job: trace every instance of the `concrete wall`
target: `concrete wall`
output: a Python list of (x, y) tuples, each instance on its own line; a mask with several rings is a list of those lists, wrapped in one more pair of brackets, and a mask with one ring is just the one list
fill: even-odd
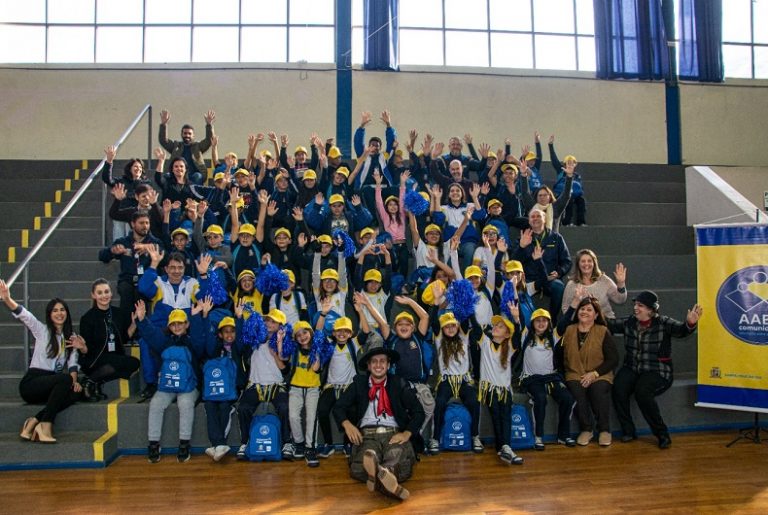
[[(305, 143), (312, 130), (324, 137), (334, 135), (336, 114), (336, 71), (316, 64), (276, 69), (253, 67), (215, 68), (187, 65), (174, 67), (150, 66), (102, 69), (94, 67), (9, 67), (0, 69), (0, 133), (3, 137), (0, 159), (73, 159), (101, 157), (103, 147), (117, 138), (139, 110), (148, 102), (156, 109), (153, 125), (157, 125), (159, 108), (172, 111), (171, 134), (176, 135), (182, 123), (189, 122), (202, 130), (202, 114), (209, 106), (217, 111), (217, 132), (221, 139), (220, 150), (244, 153), (248, 132), (274, 130), (291, 135), (291, 145)], [(353, 71), (353, 127), (357, 126), (360, 111), (390, 109), (402, 139), (410, 128), (431, 132), (440, 140), (470, 132), (478, 143), (486, 140), (495, 149), (511, 136), (515, 150), (532, 140), (532, 132), (538, 128), (544, 138), (555, 132), (559, 151), (574, 154), (582, 161), (666, 163), (666, 133), (663, 83), (596, 80), (583, 73), (509, 72), (467, 68), (444, 74), (440, 68), (410, 68), (399, 73)], [(750, 166), (767, 163), (764, 121), (768, 116), (768, 86), (753, 80), (748, 85), (681, 86), (684, 157), (686, 163), (724, 164)], [(121, 150), (121, 156), (146, 155), (146, 131), (141, 131)], [(381, 126), (375, 122), (369, 132), (381, 134)]]
[(688, 225), (712, 223), (746, 223), (756, 221), (756, 206), (711, 168), (704, 166), (686, 167), (686, 212)]
[(724, 180), (753, 204), (765, 213), (764, 204), (764, 192), (768, 190), (768, 167), (730, 167), (718, 166), (711, 168)]

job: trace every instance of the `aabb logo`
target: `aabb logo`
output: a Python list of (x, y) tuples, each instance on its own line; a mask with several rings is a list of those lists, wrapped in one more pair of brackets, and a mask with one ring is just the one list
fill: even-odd
[(455, 431), (461, 431), (462, 427), (462, 423), (459, 421), (453, 421), (452, 425), (452, 429)]
[(169, 369), (174, 372), (178, 371), (180, 366), (178, 362), (176, 361), (171, 361), (169, 364)]
[(747, 343), (758, 345), (768, 345), (768, 266), (758, 265), (744, 268), (735, 272), (724, 281), (717, 294), (716, 303), (718, 317), (721, 323), (731, 335)]
[(268, 435), (270, 431), (270, 427), (268, 425), (264, 424), (259, 427), (259, 434), (263, 436), (264, 436)]
[(214, 368), (211, 372), (211, 376), (216, 379), (221, 377), (222, 373), (221, 369), (219, 368)]

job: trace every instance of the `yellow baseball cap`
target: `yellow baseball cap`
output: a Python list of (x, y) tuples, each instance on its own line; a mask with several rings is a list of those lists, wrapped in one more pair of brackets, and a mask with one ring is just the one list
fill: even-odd
[(362, 238), (368, 235), (373, 235), (375, 232), (372, 228), (368, 227), (366, 227), (360, 231), (360, 238)]
[(495, 225), (489, 224), (482, 229), (482, 233), (491, 232), (496, 232), (498, 235), (499, 231), (498, 229)]
[(265, 317), (271, 319), (281, 325), (284, 325), (287, 321), (286, 315), (282, 311), (278, 309), (271, 309)]
[(455, 324), (459, 325), (457, 320), (452, 312), (446, 312), (439, 317), (439, 324), (441, 329), (447, 325)]
[(294, 154), (301, 153), (307, 154), (307, 149), (303, 146), (297, 146), (294, 151)]
[(516, 260), (508, 260), (505, 266), (505, 272), (509, 273), (518, 272), (523, 272), (523, 267), (521, 262)]
[(189, 238), (189, 233), (186, 229), (180, 228), (178, 228), (173, 231), (172, 230), (171, 236), (172, 238), (176, 236), (177, 234), (181, 234)]
[(337, 270), (330, 268), (324, 270), (321, 274), (320, 279), (323, 280), (330, 279), (334, 280), (339, 281), (339, 275), (337, 271)]
[(251, 224), (247, 223), (240, 226), (238, 234), (248, 234), (254, 236), (255, 236), (256, 232), (256, 228)]
[(187, 315), (185, 311), (181, 309), (175, 309), (170, 312), (168, 319), (167, 325), (171, 325), (173, 323), (178, 323), (176, 322), (184, 323), (188, 321)]
[(529, 152), (528, 151), (524, 157), (524, 160), (527, 161), (532, 160), (536, 160), (536, 155), (534, 152), (530, 151)]
[(262, 150), (259, 154), (267, 158), (272, 158), (273, 156), (269, 150)]
[(433, 288), (437, 285), (444, 289), (446, 284), (441, 280), (438, 279), (429, 283), (425, 288), (422, 294), (422, 301), (428, 305), (432, 305), (435, 300), (435, 296)]
[(250, 173), (247, 169), (243, 168), (238, 168), (235, 172), (234, 174), (235, 176), (240, 175), (250, 175)]
[(214, 182), (216, 182), (225, 178), (225, 174), (223, 172), (219, 172), (214, 175)]
[(310, 331), (308, 332), (313, 333), (313, 329), (312, 327), (308, 322), (304, 321), (299, 321), (293, 325), (293, 332), (294, 334), (298, 332), (298, 331), (305, 330)]
[(509, 169), (511, 169), (516, 172), (518, 172), (518, 168), (516, 165), (508, 163), (502, 165), (501, 169), (502, 171), (503, 172)]
[(536, 318), (543, 317), (551, 321), (551, 315), (546, 309), (540, 308), (534, 311), (531, 315), (531, 321), (535, 320)]
[(567, 163), (565, 162), (571, 161), (578, 162), (575, 156), (568, 154), (570, 155), (566, 155), (562, 160), (562, 163)]
[(499, 315), (496, 315), (491, 317), (491, 325), (495, 325), (502, 321), (509, 331), (511, 337), (515, 331), (513, 323), (507, 319)]
[(403, 311), (396, 316), (394, 320), (394, 325), (397, 325), (399, 321), (404, 320), (405, 320), (415, 325), (415, 321), (413, 316), (409, 313), (405, 311)]
[(337, 203), (342, 203), (342, 205), (345, 201), (345, 200), (343, 196), (339, 194), (332, 194), (329, 200), (329, 205), (331, 205)]
[(483, 276), (482, 269), (478, 266), (474, 265), (470, 265), (465, 269), (464, 274), (465, 279), (469, 279), (471, 277), (478, 277), (482, 278)]
[(349, 169), (346, 167), (342, 166), (337, 169), (336, 172), (341, 174), (348, 178), (350, 173)]
[(306, 170), (303, 175), (302, 177), (302, 181), (305, 180), (315, 180), (317, 179), (317, 175), (315, 171), (313, 170)]
[(490, 158), (497, 159), (497, 154), (489, 150), (487, 158)]
[(350, 332), (353, 330), (352, 321), (349, 317), (342, 317), (337, 319), (334, 323), (333, 328), (334, 331), (343, 330), (349, 330)]
[(442, 233), (441, 229), (438, 225), (434, 224), (431, 224), (427, 225), (424, 231), (425, 235), (430, 232), (435, 232)]
[(295, 284), (296, 282), (295, 275), (293, 271), (289, 269), (283, 269), (282, 272), (286, 274), (288, 278), (289, 282), (293, 282)]
[[(236, 202), (236, 207), (238, 208), (242, 208), (245, 206), (245, 202), (244, 198), (240, 197)], [(227, 205), (227, 207), (231, 206), (231, 201), (228, 201), (226, 205)]]
[(429, 193), (422, 191), (418, 193), (420, 194), (419, 195), (427, 201), (430, 201), (430, 197)]
[(383, 282), (382, 281), (382, 276), (381, 272), (375, 269), (370, 269), (365, 273), (364, 278), (364, 282), (371, 281)]
[(217, 327), (218, 331), (225, 327), (236, 327), (236, 325), (235, 321), (233, 317), (224, 317), (219, 323)]
[(487, 208), (490, 208), (494, 206), (494, 205), (498, 205), (503, 206), (503, 203), (498, 199), (494, 199), (496, 198), (489, 200), (487, 204)]
[(237, 279), (238, 283), (242, 278), (247, 277), (251, 277), (249, 278), (255, 279), (255, 275), (253, 271), (248, 269), (247, 269), (240, 272), (237, 277)]
[(330, 158), (336, 158), (341, 156), (342, 155), (339, 148), (336, 146), (332, 146), (329, 150), (327, 156)]
[(288, 238), (292, 237), (291, 233), (288, 229), (283, 227), (276, 230), (274, 234), (274, 238), (278, 238), (276, 237), (281, 234), (285, 234)]
[(331, 236), (326, 234), (325, 234), (318, 236), (317, 241), (321, 244), (326, 244), (333, 245), (333, 242)]
[(394, 195), (390, 195), (385, 199), (384, 203), (385, 207), (390, 201), (394, 201), (399, 203), (399, 197), (398, 197)]
[(209, 226), (204, 234), (205, 236), (212, 235), (218, 235), (223, 236), (224, 233), (222, 227), (218, 225), (214, 224), (213, 224)]

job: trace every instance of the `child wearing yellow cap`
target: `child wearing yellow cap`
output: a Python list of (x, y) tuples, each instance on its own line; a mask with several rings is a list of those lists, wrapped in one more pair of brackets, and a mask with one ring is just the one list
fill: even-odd
[(292, 270), (284, 268), (283, 272), (288, 276), (288, 288), (271, 296), (269, 303), (269, 309), (280, 309), (286, 316), (288, 323), (295, 324), (301, 321), (309, 321), (309, 316), (306, 299), (303, 291), (296, 289), (296, 276)]
[[(391, 308), (390, 294), (392, 267), (392, 260), (391, 255), (385, 246), (371, 245), (359, 253), (354, 275), (355, 289), (362, 292), (368, 301), (364, 307), (362, 313), (371, 328), (377, 330), (380, 326), (372, 311), (376, 311), (383, 316)], [(365, 269), (364, 263), (367, 256), (378, 257), (381, 253), (384, 257), (384, 265), (381, 269), (373, 268)]]
[[(308, 466), (312, 468), (319, 466), (316, 448), (316, 419), (321, 383), (320, 373), (321, 365), (319, 356), (310, 352), (313, 340), (313, 331), (311, 326), (308, 322), (300, 321), (293, 326), (293, 336), (298, 345), (290, 360), (291, 370), (288, 381), (289, 387), (289, 417), (294, 446), (294, 452), (293, 457), (297, 459), (304, 458)], [(302, 420), (302, 410), (305, 414)]]
[(329, 334), (327, 323), (331, 323), (339, 317), (344, 317), (348, 286), (346, 263), (342, 255), (337, 258), (337, 269), (327, 268), (321, 271), (321, 254), (317, 252), (313, 256), (312, 275), (312, 285), (316, 312), (312, 320), (319, 324), (325, 324), (325, 333)]

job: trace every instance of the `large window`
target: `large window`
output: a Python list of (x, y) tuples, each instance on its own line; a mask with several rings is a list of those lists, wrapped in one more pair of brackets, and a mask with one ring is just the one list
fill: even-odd
[(722, 46), (726, 77), (741, 78), (757, 78), (764, 79), (768, 78), (768, 0), (723, 0), (723, 42)]
[(298, 62), (302, 61), (331, 63), (335, 61), (335, 0), (0, 0), (0, 63), (125, 63)]
[[(592, 0), (400, 0), (399, 29), (400, 45), (400, 64), (433, 65), (595, 71), (594, 17)], [(353, 48), (353, 57), (357, 63), (362, 59), (362, 51)], [(353, 15), (353, 23), (362, 26), (362, 12), (359, 16)]]

